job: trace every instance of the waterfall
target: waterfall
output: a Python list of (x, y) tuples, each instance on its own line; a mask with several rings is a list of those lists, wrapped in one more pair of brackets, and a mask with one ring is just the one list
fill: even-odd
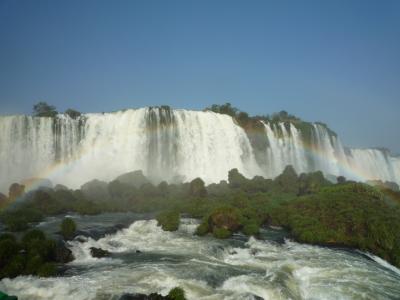
[(65, 115), (59, 115), (55, 118), (42, 118), (27, 116), (8, 116), (0, 117), (0, 192), (7, 192), (9, 184), (31, 178), (47, 178), (56, 183), (61, 183), (73, 188), (78, 188), (84, 183), (93, 179), (109, 181), (124, 173), (140, 169), (154, 182), (166, 181), (191, 180), (199, 176), (207, 183), (218, 182), (227, 179), (228, 170), (236, 168), (247, 177), (258, 175), (270, 178), (277, 176), (288, 164), (292, 165), (298, 173), (320, 170), (327, 174), (336, 176), (341, 175), (357, 180), (378, 179), (400, 183), (400, 158), (391, 155), (387, 151), (376, 149), (345, 149), (337, 136), (322, 124), (310, 124), (308, 131), (294, 123), (262, 123), (263, 130), (255, 136), (262, 141), (255, 147), (253, 138), (229, 116), (208, 111), (204, 112), (181, 110), (173, 110), (167, 107), (146, 108), (99, 114), (86, 114), (75, 120)]
[(238, 168), (240, 172), (249, 177), (262, 173), (255, 160), (250, 143), (244, 130), (233, 122), (231, 117), (211, 112), (198, 112), (182, 110), (171, 110), (164, 108), (145, 108), (102, 114), (86, 114), (77, 121), (60, 114), (56, 119), (25, 116), (14, 116), (0, 117), (0, 190), (5, 192), (10, 184), (29, 178), (48, 178), (55, 183), (60, 183), (75, 188), (92, 179), (109, 181), (124, 173), (140, 169), (155, 182), (181, 180), (191, 180), (199, 176), (209, 183), (227, 179), (228, 171), (233, 168)]

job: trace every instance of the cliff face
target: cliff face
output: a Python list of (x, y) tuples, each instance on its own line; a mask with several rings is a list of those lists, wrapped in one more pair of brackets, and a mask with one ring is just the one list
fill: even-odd
[(92, 179), (110, 180), (123, 173), (140, 169), (154, 181), (169, 180), (167, 181), (190, 180), (200, 176), (207, 183), (220, 181), (227, 178), (228, 171), (234, 167), (247, 177), (258, 175), (273, 177), (281, 173), (285, 166), (291, 164), (298, 173), (320, 170), (327, 174), (341, 175), (358, 180), (372, 180), (377, 179), (400, 183), (400, 158), (392, 156), (387, 151), (376, 149), (345, 149), (336, 135), (324, 125), (319, 123), (257, 121), (257, 126), (243, 126), (229, 116), (208, 111), (204, 112), (197, 111), (177, 110), (163, 108), (147, 108), (100, 114), (87, 114), (75, 119), (60, 114), (55, 118), (40, 118), (28, 116), (12, 116), (0, 117), (0, 191), (6, 192), (10, 184), (28, 178), (48, 178), (54, 182), (76, 187)]

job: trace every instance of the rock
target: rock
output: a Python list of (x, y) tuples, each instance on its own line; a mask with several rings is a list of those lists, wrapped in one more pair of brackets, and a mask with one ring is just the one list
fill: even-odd
[(81, 230), (76, 231), (74, 236), (76, 237), (80, 236), (82, 237), (91, 238), (95, 240), (97, 240), (104, 237), (104, 236), (116, 233), (116, 232), (125, 228), (129, 226), (122, 224), (117, 224), (109, 227), (103, 227), (89, 228)]
[(101, 249), (101, 248), (92, 247), (90, 248), (90, 252), (92, 256), (92, 257), (99, 258), (107, 257), (111, 256), (111, 253), (109, 251)]
[(136, 250), (135, 253), (142, 253), (142, 251), (138, 250)]
[(119, 300), (168, 300), (171, 299), (166, 296), (163, 296), (159, 294), (155, 293), (153, 293), (148, 295), (142, 294), (125, 294), (120, 297)]
[(253, 254), (253, 256), (257, 254), (258, 252), (259, 254), (259, 249), (251, 249), (250, 252), (252, 256)]
[(84, 236), (80, 235), (76, 237), (75, 236), (75, 240), (79, 242), (79, 243), (83, 243), (88, 241), (88, 238)]
[(70, 262), (74, 260), (74, 257), (71, 250), (67, 248), (65, 243), (63, 241), (59, 241), (56, 246), (55, 257), (56, 261), (60, 263), (66, 263)]

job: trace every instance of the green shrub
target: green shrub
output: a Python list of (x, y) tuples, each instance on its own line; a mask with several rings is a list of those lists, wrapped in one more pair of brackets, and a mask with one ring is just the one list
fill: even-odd
[(28, 245), (30, 243), (34, 241), (38, 241), (42, 242), (46, 240), (45, 234), (40, 230), (38, 229), (34, 229), (29, 231), (23, 236), (22, 241), (22, 242), (24, 245)]
[(37, 273), (39, 269), (43, 264), (43, 260), (40, 255), (35, 255), (31, 257), (30, 257), (27, 262), (24, 273), (27, 274), (37, 274)]
[(254, 236), (259, 234), (259, 225), (254, 221), (250, 221), (245, 224), (244, 225), (242, 231), (245, 235), (250, 236)]
[(77, 227), (76, 226), (75, 222), (70, 218), (66, 218), (62, 221), (61, 226), (61, 233), (64, 238), (64, 239), (68, 240), (73, 238)]
[(209, 227), (207, 222), (202, 222), (196, 229), (195, 234), (199, 236), (203, 236), (207, 234), (209, 231)]
[(178, 287), (175, 287), (169, 292), (167, 297), (172, 300), (186, 300), (185, 293), (183, 289)]
[(1, 269), (0, 274), (0, 278), (7, 277), (13, 278), (23, 273), (25, 265), (25, 258), (22, 254), (18, 254), (14, 256), (13, 256), (5, 266), (5, 267)]
[(280, 208), (287, 215), (280, 219), (282, 225), (290, 229), (295, 238), (300, 241), (313, 244), (336, 245), (355, 247), (362, 250), (371, 252), (398, 266), (400, 261), (400, 208), (393, 203), (388, 204), (384, 200), (384, 195), (378, 190), (364, 184), (354, 183), (343, 183), (323, 188), (317, 193), (309, 196), (301, 197)]
[(7, 240), (17, 241), (16, 240), (16, 239), (14, 235), (8, 233), (4, 233), (0, 235), (0, 241)]
[(1, 220), (6, 226), (8, 230), (14, 232), (23, 231), (29, 228), (29, 223), (39, 222), (43, 220), (43, 214), (36, 209), (32, 208), (27, 208), (24, 207), (13, 210), (5, 211), (1, 216)]
[(47, 277), (52, 276), (56, 274), (56, 267), (54, 263), (46, 263), (39, 267), (39, 268), (37, 272), (37, 275), (41, 277)]
[(179, 227), (180, 221), (180, 217), (178, 212), (170, 211), (172, 212), (164, 212), (160, 214), (157, 216), (158, 226), (161, 226), (164, 231), (176, 231)]
[(0, 269), (9, 263), (9, 262), (18, 252), (20, 248), (18, 244), (15, 240), (11, 239), (5, 239), (0, 241)]
[(213, 230), (213, 236), (216, 238), (220, 239), (224, 239), (229, 238), (232, 234), (229, 230), (225, 228), (221, 228), (215, 227)]

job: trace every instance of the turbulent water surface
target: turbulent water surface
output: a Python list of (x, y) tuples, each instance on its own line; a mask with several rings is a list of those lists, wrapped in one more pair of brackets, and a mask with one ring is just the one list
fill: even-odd
[[(299, 244), (284, 238), (284, 232), (270, 229), (262, 231), (262, 239), (247, 238), (239, 234), (228, 240), (217, 240), (210, 237), (199, 237), (192, 235), (198, 221), (191, 219), (184, 219), (178, 232), (164, 232), (149, 215), (139, 221), (140, 216), (127, 214), (109, 214), (92, 217), (74, 217), (80, 228), (87, 230), (117, 223), (131, 222), (136, 219), (129, 227), (96, 240), (87, 237), (84, 241), (73, 240), (69, 245), (77, 259), (68, 265), (68, 269), (64, 276), (55, 278), (19, 277), (15, 279), (5, 279), (0, 282), (0, 289), (12, 294), (17, 294), (21, 300), (70, 299), (76, 300), (103, 299), (117, 299), (124, 293), (143, 293), (158, 292), (164, 294), (177, 285), (184, 288), (189, 299), (253, 299), (257, 296), (268, 299), (399, 299), (400, 291), (400, 270), (375, 257), (355, 252)], [(111, 258), (96, 259), (90, 256), (89, 247), (100, 247), (113, 253)], [(53, 218), (38, 226), (51, 232), (60, 219)]]
[(207, 112), (153, 108), (145, 108), (102, 114), (87, 114), (75, 120), (61, 114), (56, 118), (36, 118), (28, 116), (14, 116), (0, 117), (0, 191), (6, 192), (11, 183), (33, 177), (48, 178), (57, 183), (61, 183), (76, 189), (86, 182), (95, 179), (109, 181), (124, 173), (140, 169), (151, 179), (156, 182), (162, 181), (191, 180), (199, 176), (207, 183), (217, 182), (227, 179), (228, 170), (236, 168), (247, 177), (258, 175), (271, 178), (280, 174), (286, 165), (292, 164), (298, 173), (320, 170), (326, 174), (341, 175), (358, 180), (378, 179), (400, 183), (400, 158), (393, 156), (386, 150), (372, 149), (350, 149), (344, 148), (338, 137), (325, 126), (315, 123), (307, 130), (295, 124), (271, 123), (264, 123), (259, 131), (246, 131), (229, 116), (211, 112)]

